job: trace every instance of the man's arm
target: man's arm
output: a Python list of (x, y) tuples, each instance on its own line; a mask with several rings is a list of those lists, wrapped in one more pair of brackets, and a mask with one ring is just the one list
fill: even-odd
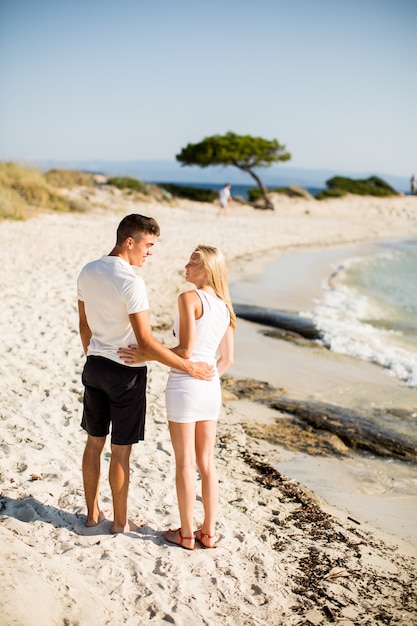
[(88, 324), (86, 315), (84, 301), (78, 300), (79, 324), (79, 330), (84, 351), (85, 354), (87, 354), (87, 350), (89, 345), (92, 334), (90, 328)]
[(196, 378), (206, 380), (212, 380), (214, 373), (214, 368), (208, 364), (203, 362), (196, 363), (179, 356), (162, 344), (153, 336), (149, 318), (148, 311), (143, 311), (138, 313), (130, 314), (129, 318), (137, 340), (140, 350), (145, 354), (145, 360), (155, 360), (167, 366), (183, 371)]

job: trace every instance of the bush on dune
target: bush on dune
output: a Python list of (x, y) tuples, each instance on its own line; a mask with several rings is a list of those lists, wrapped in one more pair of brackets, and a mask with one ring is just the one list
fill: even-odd
[(77, 202), (63, 195), (58, 189), (48, 182), (47, 178), (37, 169), (16, 164), (12, 162), (0, 163), (0, 218), (26, 219), (40, 212), (51, 211), (67, 212), (79, 210)]
[(107, 179), (107, 184), (113, 186), (117, 187), (119, 189), (124, 190), (128, 189), (129, 190), (143, 192), (146, 190), (146, 185), (141, 181), (135, 178), (131, 177), (112, 177)]
[[(305, 189), (295, 186), (291, 186), (289, 187), (277, 187), (267, 189), (271, 193), (277, 193), (285, 195), (291, 198), (302, 198), (311, 197), (309, 193)], [(259, 188), (250, 188), (248, 191), (248, 197), (251, 202), (256, 202), (261, 198), (261, 194)]]
[(328, 189), (321, 191), (316, 194), (315, 197), (318, 200), (328, 199), (335, 198), (340, 198), (347, 195), (347, 192), (343, 190), (339, 189)]
[[(327, 188), (317, 193), (314, 197), (318, 200), (336, 198), (340, 198), (348, 194), (359, 195), (366, 195), (380, 197), (386, 197), (400, 195), (391, 186), (380, 178), (375, 176), (370, 177), (367, 179), (359, 179), (357, 180), (345, 177), (338, 176), (330, 179), (326, 182)], [(301, 188), (291, 186), (289, 187), (280, 187), (270, 188), (269, 192), (284, 194), (293, 198), (300, 197), (300, 198), (309, 196), (308, 192)], [(252, 188), (248, 192), (249, 200), (254, 203), (262, 197), (258, 188)]]
[(25, 200), (16, 191), (0, 182), (0, 219), (9, 219), (22, 220), (27, 216), (28, 210), (28, 206)]
[(219, 194), (215, 191), (209, 189), (187, 186), (180, 185), (168, 183), (160, 183), (158, 186), (163, 189), (170, 193), (172, 196), (177, 197), (185, 198), (191, 200), (201, 202), (214, 202), (217, 198)]
[(338, 176), (326, 181), (327, 189), (320, 192), (314, 196), (319, 200), (328, 198), (341, 197), (347, 194), (376, 196), (377, 197), (386, 197), (400, 195), (390, 185), (377, 176), (373, 176), (366, 179), (354, 179)]
[[(24, 220), (40, 213), (53, 211), (68, 212), (81, 212), (88, 211), (91, 207), (89, 201), (68, 192), (73, 188), (80, 187), (93, 187), (97, 184), (95, 173), (72, 170), (52, 169), (45, 173), (35, 168), (25, 166), (12, 162), (0, 162), (0, 219), (11, 219)], [(107, 184), (112, 185), (128, 193), (132, 191), (143, 194), (143, 199), (148, 196), (162, 201), (166, 198), (159, 188), (155, 186), (147, 185), (137, 179), (128, 177), (114, 177), (106, 180)]]
[(0, 209), (0, 215), (4, 217), (12, 215), (17, 219), (23, 219), (36, 212), (36, 210), (45, 210), (45, 209), (62, 211), (69, 210), (68, 201), (56, 190), (49, 185), (41, 172), (35, 169), (18, 165), (14, 163), (2, 163), (0, 166), (0, 183), (2, 187), (2, 201)]
[(49, 184), (61, 188), (72, 188), (78, 186), (82, 186), (93, 187), (95, 183), (94, 174), (91, 173), (74, 170), (52, 169), (45, 173), (44, 177)]

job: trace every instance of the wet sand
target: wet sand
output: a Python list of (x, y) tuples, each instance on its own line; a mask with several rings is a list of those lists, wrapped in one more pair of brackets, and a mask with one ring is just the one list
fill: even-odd
[[(410, 411), (417, 410), (417, 390), (406, 387), (386, 370), (375, 364), (336, 354), (313, 344), (300, 345), (264, 336), (265, 327), (239, 319), (236, 335), (236, 362), (228, 373), (238, 378), (251, 378), (268, 382), (275, 387), (284, 389), (286, 396), (295, 399), (320, 401), (354, 409), (395, 407)], [(349, 458), (322, 458), (286, 450), (284, 441), (282, 447), (278, 447), (273, 455), (269, 449), (269, 460), (283, 473), (293, 477), (324, 498), (328, 505), (336, 507), (360, 521), (365, 521), (417, 545), (417, 466), (379, 459), (368, 455), (351, 452)], [(321, 297), (321, 284), (331, 276), (332, 264), (372, 246), (371, 242), (358, 245), (293, 252), (282, 255), (232, 284), (231, 289), (234, 302), (277, 308), (294, 313), (311, 312), (315, 300)], [(247, 407), (242, 419), (250, 421), (249, 412), (254, 409)], [(276, 419), (278, 412), (270, 410), (270, 420)]]

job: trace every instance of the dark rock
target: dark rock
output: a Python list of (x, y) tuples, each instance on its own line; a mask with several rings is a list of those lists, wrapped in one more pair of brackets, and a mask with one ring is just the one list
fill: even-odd
[(417, 461), (417, 437), (396, 432), (387, 426), (381, 426), (381, 422), (367, 415), (360, 414), (350, 409), (333, 405), (317, 402), (296, 401), (290, 399), (277, 397), (270, 401), (264, 400), (270, 407), (283, 412), (295, 415), (317, 429), (330, 431), (338, 436), (349, 447), (368, 451), (379, 456), (390, 457), (410, 461)]
[[(347, 454), (348, 448), (362, 450), (383, 457), (389, 457), (404, 461), (417, 462), (417, 434), (410, 434), (410, 419), (416, 419), (402, 409), (391, 408), (384, 411), (378, 409), (365, 411), (361, 413), (345, 407), (319, 402), (293, 400), (284, 396), (285, 390), (275, 388), (267, 383), (249, 379), (237, 379), (230, 376), (223, 376), (221, 385), (239, 399), (246, 399), (263, 404), (284, 414), (295, 416), (290, 421), (282, 417), (278, 418), (275, 424), (248, 423), (244, 425), (245, 432), (252, 437), (264, 439), (273, 444), (283, 445), (292, 450), (300, 450), (308, 454), (331, 454), (342, 456)], [(402, 424), (405, 432), (400, 432)]]
[(238, 304), (234, 304), (234, 310), (237, 316), (243, 319), (267, 326), (279, 328), (296, 333), (307, 339), (321, 339), (321, 332), (316, 328), (312, 321), (297, 315), (282, 311), (273, 309), (250, 305)]

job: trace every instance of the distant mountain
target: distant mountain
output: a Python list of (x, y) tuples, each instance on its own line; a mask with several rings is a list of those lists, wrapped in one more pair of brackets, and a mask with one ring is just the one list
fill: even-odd
[[(42, 170), (57, 168), (82, 170), (114, 176), (132, 176), (145, 182), (198, 183), (208, 184), (212, 183), (219, 184), (229, 182), (233, 184), (250, 185), (254, 179), (234, 167), (210, 167), (206, 168), (192, 167), (182, 167), (176, 160), (147, 160), (125, 161), (83, 160), (60, 161), (52, 160), (42, 160), (34, 164)], [(325, 188), (327, 180), (335, 176), (344, 176), (357, 179), (372, 176), (379, 176), (398, 191), (403, 192), (409, 192), (409, 178), (374, 171), (358, 172), (323, 169), (303, 169), (282, 164), (264, 168), (258, 168), (257, 171), (265, 184), (270, 187), (295, 185), (306, 188)]]

